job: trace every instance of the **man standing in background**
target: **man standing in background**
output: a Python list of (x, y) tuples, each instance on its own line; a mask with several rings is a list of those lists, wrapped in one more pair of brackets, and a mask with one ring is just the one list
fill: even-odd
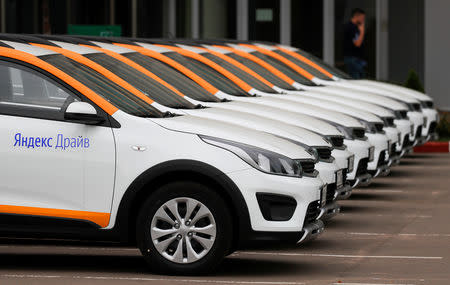
[(352, 10), (351, 17), (350, 21), (345, 25), (344, 30), (344, 60), (348, 73), (355, 79), (360, 79), (365, 77), (365, 70), (367, 63), (363, 58), (363, 45), (365, 33), (365, 13), (362, 9), (356, 8)]

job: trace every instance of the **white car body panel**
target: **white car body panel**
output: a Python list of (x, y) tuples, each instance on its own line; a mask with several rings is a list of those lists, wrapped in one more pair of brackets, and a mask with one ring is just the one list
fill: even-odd
[(383, 82), (364, 79), (360, 80), (347, 80), (354, 84), (359, 84), (376, 88), (382, 88), (396, 93), (400, 95), (401, 94), (407, 95), (421, 101), (425, 101), (434, 100), (429, 96), (421, 92), (405, 87), (389, 83)]
[[(109, 213), (113, 194), (115, 170), (115, 150), (113, 134), (110, 128), (88, 126), (66, 122), (29, 118), (14, 116), (0, 115), (0, 142), (1, 156), (4, 163), (0, 164), (1, 177), (0, 182), (1, 187), (0, 198), (3, 205), (88, 211)], [(26, 144), (30, 143), (30, 138), (50, 138), (51, 147), (36, 146), (33, 142), (33, 147), (24, 146), (21, 142), (17, 145), (14, 137), (18, 134), (28, 139)], [(89, 148), (60, 148), (63, 138), (81, 138), (89, 140)]]
[[(122, 124), (122, 128), (113, 130), (117, 146), (117, 172), (122, 174), (116, 178), (116, 188), (112, 210), (112, 217), (116, 216), (119, 204), (124, 193), (134, 179), (144, 171), (159, 163), (176, 159), (186, 159), (200, 161), (212, 165), (230, 177), (240, 189), (249, 209), (252, 228), (259, 231), (297, 231), (302, 229), (304, 216), (308, 204), (320, 197), (320, 189), (324, 182), (319, 178), (297, 178), (266, 174), (253, 168), (234, 154), (226, 150), (205, 143), (196, 135), (188, 132), (194, 132), (234, 140), (243, 135), (241, 142), (276, 151), (280, 148), (286, 154), (290, 154), (296, 157), (312, 158), (308, 153), (302, 150), (296, 145), (270, 135), (213, 121), (188, 116), (165, 119), (149, 119), (134, 117), (119, 111), (112, 116)], [(255, 192), (265, 192), (289, 195), (297, 200), (298, 206), (292, 218), (288, 221), (279, 223), (264, 220), (255, 197)], [(138, 152), (131, 149), (133, 145), (145, 146), (148, 151)], [(114, 226), (114, 220), (110, 221), (110, 227)], [(201, 126), (196, 125), (199, 121), (203, 122)], [(252, 135), (259, 133), (256, 137)]]
[[(269, 134), (216, 121), (190, 116), (152, 119), (133, 116), (118, 110), (111, 116), (120, 123), (120, 128), (114, 128), (56, 121), (25, 118), (14, 116), (1, 116), (0, 143), (3, 155), (10, 163), (0, 166), (2, 175), (1, 179), (2, 187), (1, 200), (12, 205), (112, 213), (106, 230), (114, 227), (119, 207), (125, 193), (134, 180), (150, 168), (161, 163), (182, 159), (202, 162), (212, 166), (221, 171), (235, 182), (242, 194), (248, 207), (252, 229), (259, 231), (285, 232), (290, 231), (302, 231), (307, 206), (312, 202), (320, 199), (320, 192), (324, 184), (321, 178), (295, 177), (267, 174), (252, 167), (236, 155), (222, 148), (205, 143), (198, 134), (226, 139), (278, 153), (293, 159), (315, 159), (305, 149), (288, 141)], [(267, 221), (263, 218), (255, 197), (256, 192), (278, 193), (291, 196), (297, 200), (297, 207), (293, 216), (289, 221), (281, 222)], [(70, 149), (63, 152), (57, 149), (14, 148), (13, 140), (18, 132), (27, 137), (53, 137), (61, 133), (64, 137), (89, 138), (89, 148), (84, 148), (81, 153)], [(74, 45), (60, 43), (61, 45), (76, 51)], [(82, 47), (78, 47), (80, 52), (86, 53)]]

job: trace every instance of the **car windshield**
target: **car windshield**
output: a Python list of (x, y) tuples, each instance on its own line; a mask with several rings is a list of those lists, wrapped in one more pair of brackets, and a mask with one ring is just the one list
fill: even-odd
[(330, 78), (318, 70), (304, 62), (280, 50), (275, 50), (274, 52), (284, 57), (297, 65), (314, 76), (323, 80), (331, 80)]
[(160, 83), (125, 63), (103, 53), (95, 53), (91, 54), (85, 54), (86, 57), (102, 66), (115, 74), (144, 93), (150, 98), (158, 103), (168, 107), (182, 109), (192, 109), (196, 107), (184, 98)]
[(305, 85), (313, 86), (315, 84), (309, 80), (308, 79), (297, 72), (284, 63), (280, 61), (257, 51), (253, 51), (255, 52), (251, 52), (251, 54), (267, 62), (291, 78), (298, 83)]
[(163, 117), (163, 114), (149, 104), (135, 96), (120, 86), (93, 70), (60, 54), (55, 54), (53, 55), (46, 55), (40, 57), (42, 60), (54, 66), (72, 77), (96, 93), (121, 110), (129, 114), (140, 117), (148, 117), (159, 118)]
[(261, 76), (265, 79), (272, 83), (276, 86), (283, 89), (290, 90), (295, 90), (295, 88), (291, 85), (274, 74), (270, 71), (263, 67), (257, 63), (251, 60), (234, 53), (230, 53), (226, 55), (238, 61), (252, 70)]
[(278, 93), (267, 85), (238, 67), (213, 54), (207, 53), (200, 54), (205, 57), (219, 65), (227, 70), (245, 82), (249, 85), (258, 90), (268, 93)]
[(335, 67), (332, 66), (326, 63), (322, 60), (311, 54), (302, 50), (299, 50), (295, 52), (309, 59), (317, 64), (335, 76), (344, 79), (352, 79), (351, 76)]
[(215, 96), (186, 76), (180, 72), (165, 63), (151, 57), (143, 55), (139, 53), (132, 52), (132, 53), (121, 54), (124, 56), (135, 62), (153, 73), (172, 85), (184, 94), (188, 96), (193, 99), (204, 102), (220, 102), (220, 99)]
[(242, 96), (248, 96), (248, 94), (242, 89), (233, 82), (212, 68), (194, 59), (189, 58), (181, 55), (175, 52), (169, 52), (163, 54), (183, 65), (215, 87), (223, 92), (231, 95)]

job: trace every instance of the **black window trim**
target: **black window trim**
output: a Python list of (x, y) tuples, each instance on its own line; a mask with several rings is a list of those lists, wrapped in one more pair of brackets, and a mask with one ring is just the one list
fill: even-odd
[[(65, 91), (69, 94), (79, 98), (81, 102), (86, 102), (92, 105), (96, 109), (99, 116), (103, 116), (106, 120), (102, 123), (95, 126), (109, 127), (112, 128), (119, 128), (121, 127), (120, 123), (107, 113), (101, 108), (96, 104), (88, 98), (73, 87), (61, 79), (47, 71), (40, 68), (32, 64), (16, 59), (4, 56), (0, 56), (0, 63), (4, 62), (8, 63), (12, 63), (20, 67), (24, 67), (35, 72), (39, 76), (49, 81)], [(59, 121), (68, 123), (72, 123), (81, 124), (81, 123), (70, 121), (64, 119), (46, 118), (33, 115), (15, 114), (4, 114), (0, 110), (0, 115), (11, 116), (15, 116), (19, 117), (40, 119), (44, 120)]]

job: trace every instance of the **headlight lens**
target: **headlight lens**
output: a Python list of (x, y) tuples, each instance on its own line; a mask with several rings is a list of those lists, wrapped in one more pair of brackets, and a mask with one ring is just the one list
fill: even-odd
[(302, 168), (300, 162), (274, 152), (248, 145), (214, 137), (204, 136), (199, 136), (204, 142), (227, 150), (233, 153), (255, 168), (266, 173), (288, 176), (295, 177), (302, 177)]
[(344, 135), (345, 139), (353, 140), (353, 138), (352, 129), (350, 128), (345, 127), (340, 125), (336, 125), (337, 129)]
[(364, 125), (367, 132), (372, 133), (377, 133), (377, 130), (375, 124), (364, 120), (360, 120), (358, 121)]
[(316, 148), (309, 146), (301, 142), (291, 139), (279, 136), (277, 136), (292, 143), (300, 146), (305, 149), (308, 153), (314, 157), (315, 162), (318, 162), (320, 158), (319, 155), (319, 154)]

